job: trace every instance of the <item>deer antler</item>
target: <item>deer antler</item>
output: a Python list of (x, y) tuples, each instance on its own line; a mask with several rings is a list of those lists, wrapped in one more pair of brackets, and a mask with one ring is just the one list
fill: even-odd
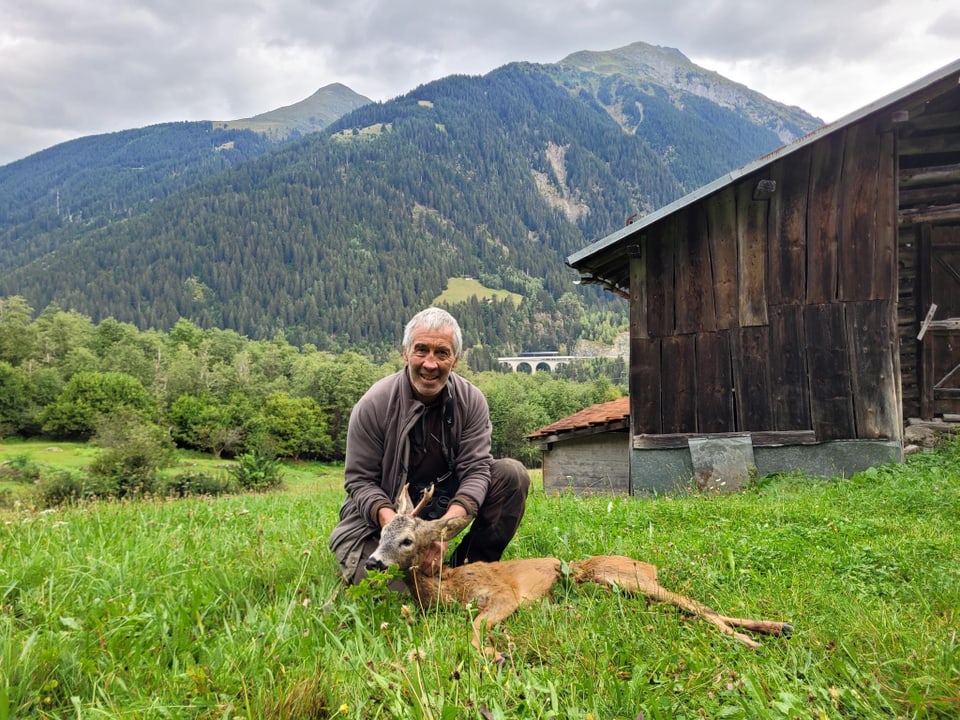
[(422, 509), (429, 503), (433, 496), (434, 486), (432, 485), (424, 491), (423, 495), (419, 503), (414, 508), (409, 492), (409, 482), (404, 486), (398, 499), (397, 508), (397, 513), (401, 515), (413, 517), (417, 516)]
[(432, 485), (425, 490), (417, 506), (413, 509), (412, 516), (416, 516), (419, 515), (420, 511), (424, 509), (431, 500), (434, 492), (434, 485)]

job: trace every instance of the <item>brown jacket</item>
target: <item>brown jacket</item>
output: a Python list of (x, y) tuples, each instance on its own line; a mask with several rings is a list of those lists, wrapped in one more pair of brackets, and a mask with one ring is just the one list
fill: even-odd
[[(427, 407), (414, 397), (405, 368), (373, 384), (353, 408), (348, 427), (344, 484), (347, 496), (340, 510), (340, 520), (330, 536), (330, 547), (339, 560), (343, 577), (350, 578), (362, 560), (362, 546), (370, 537), (379, 537), (378, 511), (385, 506), (393, 507), (405, 482), (409, 456), (409, 433)], [(443, 400), (449, 395), (453, 398), (452, 438), (454, 466), (461, 485), (451, 501), (464, 507), (468, 515), (475, 516), (483, 503), (490, 483), (491, 445), (491, 427), (487, 402), (480, 390), (455, 373), (451, 373), (443, 392)]]

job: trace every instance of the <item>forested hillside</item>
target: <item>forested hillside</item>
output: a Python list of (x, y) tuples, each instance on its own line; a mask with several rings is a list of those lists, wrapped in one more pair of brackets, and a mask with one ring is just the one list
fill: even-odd
[(300, 136), (324, 128), (344, 114), (371, 101), (342, 85), (335, 84), (322, 88), (300, 103), (239, 121), (164, 123), (143, 128), (91, 136), (63, 143), (0, 168), (0, 273), (23, 265), (111, 222), (124, 220), (147, 211), (151, 204)]
[(209, 122), (163, 124), (145, 128), (83, 138), (63, 144), (0, 168), (0, 273), (20, 267), (108, 224), (144, 212), (150, 204), (189, 187), (202, 178), (219, 173), (238, 163), (263, 153), (277, 144), (249, 130), (213, 130)]
[[(482, 77), (453, 76), (420, 87), (394, 101), (363, 106), (322, 131), (233, 166), (151, 204), (148, 211), (122, 220), (104, 219), (54, 252), (0, 256), (0, 295), (20, 294), (37, 309), (54, 302), (99, 320), (109, 316), (145, 328), (169, 329), (182, 317), (203, 328), (227, 328), (256, 339), (283, 333), (288, 341), (332, 350), (395, 347), (397, 332), (412, 311), (434, 301), (452, 277), (473, 276), (487, 287), (518, 292), (524, 301), (475, 299), (456, 306), (472, 349), (489, 355), (529, 348), (567, 348), (583, 337), (594, 339), (623, 321), (626, 304), (591, 288), (575, 288), (565, 256), (622, 225), (628, 216), (653, 210), (701, 184), (782, 144), (784, 128), (811, 129), (818, 122), (800, 111), (769, 103), (767, 117), (638, 75), (638, 66), (622, 63), (600, 67), (514, 63)], [(2, 250), (33, 245), (25, 233), (15, 231)], [(49, 218), (56, 231), (71, 221), (62, 215)], [(630, 58), (650, 48), (638, 43)], [(770, 123), (770, 113), (786, 121)]]

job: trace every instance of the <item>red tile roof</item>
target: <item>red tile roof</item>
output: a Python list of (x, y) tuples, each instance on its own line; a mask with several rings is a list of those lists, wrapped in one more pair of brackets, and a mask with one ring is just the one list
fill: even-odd
[(527, 436), (527, 440), (536, 440), (558, 434), (593, 428), (602, 431), (605, 425), (622, 427), (624, 421), (629, 419), (629, 397), (624, 397), (615, 400), (594, 405), (537, 430)]

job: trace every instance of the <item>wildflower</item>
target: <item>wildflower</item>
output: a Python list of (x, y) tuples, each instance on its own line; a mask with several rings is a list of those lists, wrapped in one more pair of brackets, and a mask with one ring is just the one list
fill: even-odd
[(349, 708), (348, 704), (344, 703), (342, 703), (339, 708), (338, 712), (343, 715), (345, 715), (349, 712)]

